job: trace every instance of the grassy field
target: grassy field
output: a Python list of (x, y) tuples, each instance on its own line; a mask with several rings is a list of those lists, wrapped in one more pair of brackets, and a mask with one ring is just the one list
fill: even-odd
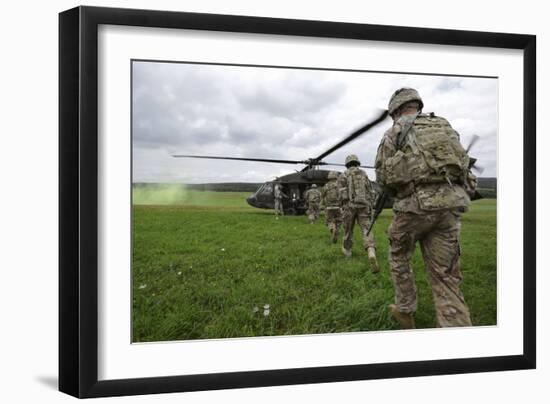
[[(393, 289), (387, 265), (388, 243), (385, 233), (391, 218), (391, 210), (385, 210), (374, 227), (382, 273), (375, 275), (367, 271), (367, 257), (361, 246), (359, 230), (356, 229), (353, 259), (343, 259), (339, 244), (332, 245), (323, 219), (310, 226), (304, 216), (275, 219), (273, 212), (249, 207), (245, 201), (247, 193), (210, 192), (187, 191), (169, 200), (153, 195), (134, 195), (133, 228), (133, 338), (135, 342), (276, 335), (291, 335), (393, 329), (399, 328), (387, 313), (387, 304), (393, 302)], [(496, 325), (496, 200), (475, 201), (463, 220), (461, 261), (464, 276), (463, 291), (471, 312), (474, 325)], [(431, 294), (418, 248), (413, 263), (417, 280), (419, 304), (416, 320), (418, 328), (435, 328), (435, 316)], [(269, 305), (268, 311), (264, 311), (264, 305)]]

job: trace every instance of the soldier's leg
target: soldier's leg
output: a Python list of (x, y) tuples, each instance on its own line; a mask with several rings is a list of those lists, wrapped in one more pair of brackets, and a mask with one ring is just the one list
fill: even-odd
[(379, 272), (379, 267), (377, 262), (376, 253), (376, 246), (374, 238), (374, 232), (372, 231), (367, 235), (368, 230), (371, 222), (370, 208), (359, 208), (358, 211), (357, 220), (361, 229), (362, 236), (364, 249), (368, 252), (368, 257), (372, 272), (375, 273)]
[(357, 220), (361, 229), (363, 241), (363, 245), (366, 251), (369, 248), (376, 248), (374, 237), (374, 233), (372, 230), (368, 236), (367, 235), (368, 229), (370, 225), (371, 217), (369, 208), (362, 208), (358, 210), (358, 216)]
[(309, 203), (308, 202), (306, 212), (308, 219), (309, 223), (312, 224), (313, 222), (313, 218), (312, 205)]
[(441, 327), (466, 326), (472, 326), (469, 311), (460, 288), (462, 277), (459, 261), (460, 251), (459, 239), (460, 233), (460, 217), (458, 213), (448, 211), (440, 214), (436, 227), (431, 232), (427, 234), (421, 242), (421, 247), (426, 268), (431, 284), (435, 307), (437, 324)]
[(336, 222), (337, 218), (337, 210), (333, 208), (326, 208), (325, 212), (326, 218), (326, 223), (331, 235), (331, 240), (334, 244), (337, 240), (337, 230), (336, 226), (337, 226)]
[(333, 223), (331, 214), (331, 210), (328, 208), (326, 208), (325, 211), (325, 224), (327, 227), (331, 235), (333, 234)]
[(317, 206), (313, 203), (309, 205), (310, 210), (309, 215), (309, 221), (310, 223), (314, 223), (317, 218)]
[(417, 294), (415, 280), (410, 262), (414, 252), (417, 235), (415, 229), (418, 225), (419, 230), (422, 227), (421, 216), (409, 213), (396, 212), (388, 231), (390, 244), (389, 259), (390, 273), (394, 287), (395, 297), (395, 308), (397, 312), (408, 315), (412, 315), (417, 309)]
[(351, 251), (353, 243), (353, 231), (355, 219), (354, 215), (354, 211), (351, 207), (347, 206), (342, 209), (342, 215), (344, 231), (343, 245), (342, 248), (345, 256), (351, 256)]
[(314, 207), (314, 217), (315, 221), (319, 218), (320, 212), (320, 205), (318, 204), (317, 203)]
[(340, 228), (342, 224), (342, 213), (340, 208), (339, 208), (334, 211), (334, 229), (335, 227), (334, 234), (334, 242), (337, 242), (339, 236)]

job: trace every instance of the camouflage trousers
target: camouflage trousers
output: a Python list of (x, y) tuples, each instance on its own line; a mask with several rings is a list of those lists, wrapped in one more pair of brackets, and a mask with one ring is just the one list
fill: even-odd
[(338, 207), (327, 207), (325, 210), (325, 221), (328, 228), (332, 235), (334, 240), (338, 239), (339, 232), (342, 222), (342, 218), (341, 209)]
[(358, 207), (344, 206), (342, 209), (342, 218), (344, 230), (344, 234), (343, 247), (347, 250), (351, 250), (353, 243), (353, 233), (355, 222), (356, 222), (360, 225), (363, 241), (363, 246), (365, 249), (372, 248), (376, 248), (374, 237), (372, 231), (367, 237), (367, 233), (371, 220), (371, 211), (370, 207)]
[(284, 215), (284, 212), (282, 200), (281, 198), (275, 198), (274, 203), (275, 215)]
[(311, 202), (309, 203), (308, 204), (307, 214), (310, 222), (311, 223), (315, 222), (319, 217), (320, 208), (320, 204)]
[(450, 210), (437, 211), (418, 214), (403, 212), (396, 212), (388, 231), (390, 243), (389, 265), (395, 293), (395, 303), (401, 313), (414, 313), (417, 308), (417, 294), (414, 274), (411, 267), (411, 259), (415, 249), (416, 242), (419, 241), (425, 265), (432, 291), (436, 312), (436, 319), (439, 327), (465, 326), (471, 326), (470, 313), (460, 289), (462, 278), (459, 263), (460, 250), (459, 239), (461, 225), (460, 220), (461, 213)]

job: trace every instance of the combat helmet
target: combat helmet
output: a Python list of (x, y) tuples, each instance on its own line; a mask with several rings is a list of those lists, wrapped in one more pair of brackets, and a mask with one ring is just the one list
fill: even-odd
[(330, 180), (337, 179), (339, 175), (339, 172), (337, 171), (330, 171), (328, 174), (327, 179)]
[(317, 185), (316, 184), (312, 184), (311, 188), (312, 187), (313, 188), (317, 188)]
[(358, 166), (359, 165), (361, 164), (359, 159), (358, 158), (355, 154), (350, 154), (352, 155), (348, 155), (345, 160), (345, 166), (348, 167), (352, 162), (356, 162)]
[(419, 94), (416, 89), (405, 87), (399, 89), (391, 96), (388, 107), (388, 112), (391, 117), (403, 104), (412, 101), (418, 101), (420, 104), (420, 111), (423, 107), (423, 102)]

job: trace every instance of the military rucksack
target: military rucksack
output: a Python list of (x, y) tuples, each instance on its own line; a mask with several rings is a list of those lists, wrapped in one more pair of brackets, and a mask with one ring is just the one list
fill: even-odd
[(347, 182), (347, 188), (349, 200), (352, 203), (358, 205), (370, 205), (372, 200), (372, 186), (365, 172), (357, 167), (352, 167), (346, 172)]
[(421, 183), (456, 182), (463, 181), (465, 175), (468, 171), (469, 159), (459, 140), (457, 133), (445, 119), (434, 115), (419, 114), (402, 138), (402, 144), (398, 145), (398, 151), (385, 163), (386, 173), (386, 183), (390, 186), (401, 186), (410, 182)]
[(321, 199), (321, 195), (319, 191), (316, 189), (311, 189), (306, 192), (306, 198), (309, 203), (319, 203)]
[(330, 181), (325, 185), (324, 190), (324, 200), (325, 206), (339, 206), (339, 198), (338, 185), (336, 181)]

